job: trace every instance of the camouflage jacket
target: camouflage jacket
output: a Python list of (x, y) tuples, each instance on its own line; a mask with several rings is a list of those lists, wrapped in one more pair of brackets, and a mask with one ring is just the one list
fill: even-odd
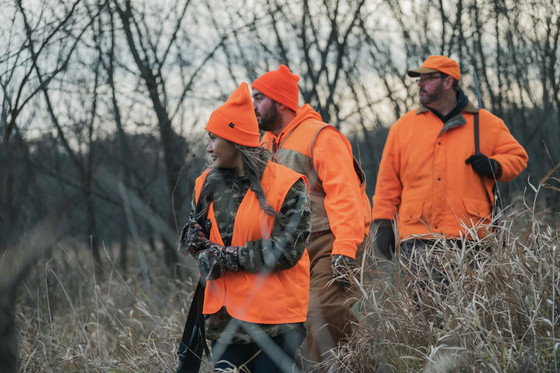
[[(293, 186), (288, 193), (276, 218), (271, 236), (266, 239), (261, 239), (247, 242), (238, 252), (240, 265), (246, 272), (257, 273), (266, 268), (273, 268), (273, 272), (291, 268), (299, 261), (307, 244), (310, 231), (309, 199), (307, 185), (300, 179)], [(250, 187), (250, 181), (245, 177), (226, 175), (219, 169), (214, 169), (207, 177), (224, 178), (224, 182), (212, 183), (217, 186), (213, 193), (214, 213), (218, 227), (225, 245), (230, 246), (236, 214), (240, 204)], [(254, 342), (256, 334), (264, 333), (270, 337), (275, 337), (293, 328), (302, 327), (301, 323), (293, 324), (278, 324), (272, 325), (256, 324), (234, 319), (222, 308), (219, 312), (206, 316), (206, 335), (208, 339), (228, 343), (250, 343)], [(192, 219), (195, 211), (195, 200), (193, 195), (191, 214)], [(270, 258), (274, 258), (275, 263), (271, 265)], [(230, 323), (227, 334), (223, 334)]]

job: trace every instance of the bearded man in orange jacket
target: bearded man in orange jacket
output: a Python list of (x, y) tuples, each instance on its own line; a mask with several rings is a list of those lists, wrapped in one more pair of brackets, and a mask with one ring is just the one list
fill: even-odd
[(299, 91), (298, 86), (299, 76), (292, 73), (284, 64), (276, 70), (267, 72), (252, 83), (253, 102), (260, 129), (265, 131), (260, 144), (273, 152), (280, 163), (306, 176), (310, 184), (311, 219), (311, 234), (308, 248), (311, 264), (311, 279), (309, 309), (307, 323), (307, 337), (303, 347), (303, 356), (312, 361), (321, 361), (325, 354), (351, 333), (351, 322), (357, 321), (350, 308), (352, 304), (352, 275), (358, 266), (356, 259), (369, 228), (371, 208), (365, 192), (365, 175), (352, 155), (352, 147), (347, 138), (332, 126), (322, 122), (320, 115), (308, 104), (298, 108)]
[[(376, 236), (373, 243), (383, 255), (390, 259), (395, 251), (395, 236), (392, 225), (397, 223), (401, 254), (405, 260), (417, 255), (429, 244), (441, 238), (448, 240), (477, 240), (487, 234), (494, 202), (493, 188), (496, 182), (507, 182), (517, 176), (527, 165), (528, 154), (514, 138), (502, 120), (484, 109), (479, 110), (470, 103), (458, 84), (461, 77), (459, 66), (456, 61), (444, 56), (429, 56), (419, 68), (408, 71), (409, 77), (418, 77), (420, 107), (405, 114), (390, 129), (383, 153), (378, 174), (372, 212)], [(479, 123), (478, 136), (479, 152), (475, 145), (475, 123), (477, 114)]]

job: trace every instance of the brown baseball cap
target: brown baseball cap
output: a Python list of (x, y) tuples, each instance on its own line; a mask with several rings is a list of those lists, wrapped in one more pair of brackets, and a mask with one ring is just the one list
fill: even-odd
[(411, 77), (417, 77), (421, 74), (429, 74), (439, 72), (452, 77), (458, 81), (461, 76), (458, 63), (456, 61), (445, 56), (440, 55), (436, 56), (431, 55), (423, 62), (422, 66), (407, 72), (407, 75)]

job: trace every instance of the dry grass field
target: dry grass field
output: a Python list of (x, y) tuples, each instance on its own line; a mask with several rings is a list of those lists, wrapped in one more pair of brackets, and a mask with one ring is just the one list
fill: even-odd
[[(448, 278), (445, 291), (438, 290), (428, 278), (425, 286), (408, 286), (397, 273), (405, 268), (393, 262), (385, 262), (370, 254), (359, 279), (361, 296), (354, 307), (361, 320), (350, 343), (335, 353), (328, 365), (334, 372), (560, 372), (560, 228), (557, 216), (529, 201), (508, 208), (496, 234), (477, 243), (490, 249), (474, 253), (469, 245), (457, 245), (444, 251), (439, 244), (429, 250), (426, 263)], [(115, 259), (109, 247), (105, 249), (103, 270), (94, 272), (89, 252), (70, 243), (60, 243), (57, 249), (37, 264), (19, 289), (16, 317), (19, 339), (20, 372), (173, 372), (177, 364), (176, 350), (194, 286), (191, 278), (181, 281), (172, 280), (163, 260), (155, 252), (145, 249), (150, 271), (150, 281), (146, 282), (135, 267), (123, 274), (111, 264)], [(202, 372), (212, 371), (205, 361)]]

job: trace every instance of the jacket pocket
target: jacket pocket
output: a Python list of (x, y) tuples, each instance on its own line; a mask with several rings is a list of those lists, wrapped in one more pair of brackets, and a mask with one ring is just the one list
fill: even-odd
[(422, 215), (424, 201), (412, 201), (405, 204), (401, 205), (399, 212), (400, 212), (400, 218), (404, 221), (419, 220)]
[(485, 218), (490, 216), (490, 207), (487, 202), (476, 199), (466, 198), (462, 198), (465, 208), (469, 215), (474, 216), (481, 218)]

